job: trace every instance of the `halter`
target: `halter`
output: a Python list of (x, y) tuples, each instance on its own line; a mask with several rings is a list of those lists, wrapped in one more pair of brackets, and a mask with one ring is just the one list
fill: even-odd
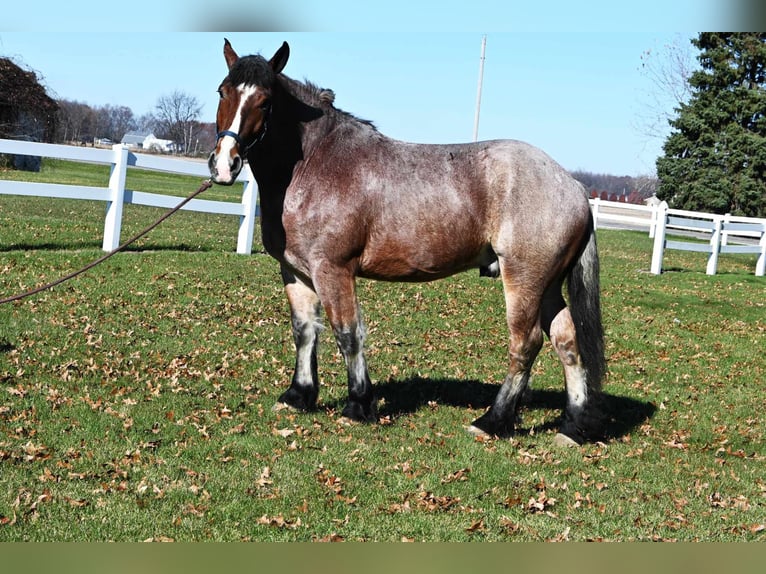
[(271, 106), (269, 103), (262, 107), (264, 114), (264, 119), (261, 128), (252, 141), (245, 147), (238, 133), (228, 130), (224, 130), (217, 133), (216, 142), (226, 136), (232, 137), (236, 142), (241, 151), (239, 155), (246, 156), (250, 149), (258, 143), (262, 141), (267, 131), (269, 121), (271, 113)]

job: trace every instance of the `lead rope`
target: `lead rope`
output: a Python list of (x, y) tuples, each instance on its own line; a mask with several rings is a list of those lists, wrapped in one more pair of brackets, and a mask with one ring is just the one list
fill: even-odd
[(67, 275), (47, 284), (13, 296), (0, 299), (0, 305), (23, 299), (54, 287), (71, 279), (87, 271), (110, 258), (114, 255), (122, 251), (130, 245), (150, 232), (176, 212), (182, 208), (197, 196), (212, 186), (212, 181), (209, 179), (202, 183), (196, 191), (186, 198), (175, 207), (166, 213), (156, 221), (112, 251), (106, 254), (85, 266)]

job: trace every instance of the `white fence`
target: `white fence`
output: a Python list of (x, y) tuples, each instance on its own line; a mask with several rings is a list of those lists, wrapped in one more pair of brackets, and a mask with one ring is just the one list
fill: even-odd
[[(717, 271), (719, 253), (735, 253), (758, 254), (755, 271), (755, 276), (764, 276), (766, 269), (766, 220), (706, 214), (695, 212), (668, 209), (667, 203), (663, 202), (658, 207), (657, 229), (655, 233), (651, 272), (655, 274), (661, 274), (664, 249), (671, 249), (709, 253), (706, 274), (714, 275)], [(676, 230), (693, 231), (701, 234), (708, 239), (707, 243), (671, 240), (666, 237)], [(745, 237), (758, 239), (756, 244), (733, 243)]]
[[(29, 155), (111, 165), (111, 171), (107, 187), (99, 187), (0, 180), (0, 194), (6, 194), (103, 201), (107, 204), (102, 247), (104, 251), (111, 251), (119, 247), (124, 203), (165, 208), (174, 208), (184, 198), (125, 189), (127, 167), (133, 167), (209, 178), (209, 171), (206, 163), (133, 153), (121, 145), (114, 145), (111, 150), (87, 148), (0, 139), (0, 153), (19, 155)], [(251, 254), (255, 221), (258, 214), (257, 185), (247, 164), (237, 180), (244, 184), (241, 203), (195, 199), (184, 206), (184, 210), (236, 216), (240, 217), (236, 252), (243, 254)]]
[[(713, 276), (717, 271), (719, 253), (733, 253), (758, 254), (755, 269), (755, 276), (764, 276), (766, 269), (766, 219), (749, 218), (669, 209), (667, 203), (663, 202), (656, 206), (646, 206), (590, 199), (596, 225), (613, 223), (634, 228), (647, 229), (654, 242), (650, 271), (654, 274), (661, 274), (665, 249), (701, 252), (709, 254), (706, 273)], [(690, 241), (690, 236), (707, 241), (706, 242)]]

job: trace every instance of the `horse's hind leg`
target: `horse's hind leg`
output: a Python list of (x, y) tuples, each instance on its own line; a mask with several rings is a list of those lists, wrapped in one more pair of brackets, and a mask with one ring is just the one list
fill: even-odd
[(593, 397), (589, 395), (586, 374), (579, 351), (574, 322), (561, 294), (561, 283), (550, 287), (544, 300), (542, 314), (542, 324), (563, 366), (566, 382), (567, 402), (560, 431), (555, 440), (557, 444), (565, 446), (569, 445), (580, 444), (596, 431), (597, 422), (591, 411)]
[(509, 371), (489, 411), (472, 423), (469, 431), (478, 434), (485, 434), (501, 436), (509, 436), (513, 434), (520, 399), (528, 385), (532, 366), (542, 345), (542, 331), (540, 325), (540, 308), (542, 288), (536, 289), (534, 285), (514, 285), (510, 272), (501, 261), (501, 273), (503, 280), (506, 305), (506, 312), (509, 331)]
[(286, 293), (290, 304), (292, 329), (296, 352), (295, 369), (290, 387), (278, 398), (278, 406), (283, 405), (300, 410), (310, 410), (315, 407), (319, 391), (319, 383), (317, 369), (317, 355), (318, 337), (322, 327), (319, 320), (320, 304), (317, 294), (308, 286), (288, 272), (283, 270), (283, 277)]

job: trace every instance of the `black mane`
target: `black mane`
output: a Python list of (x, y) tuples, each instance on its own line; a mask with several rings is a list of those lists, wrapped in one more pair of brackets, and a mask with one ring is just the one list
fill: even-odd
[(322, 109), (325, 114), (334, 116), (337, 121), (350, 121), (359, 123), (368, 126), (377, 132), (377, 129), (372, 121), (359, 118), (334, 106), (335, 95), (333, 91), (329, 89), (320, 87), (309, 81), (299, 82), (281, 74), (279, 77), (280, 82), (287, 92), (298, 100), (308, 105)]
[(266, 87), (270, 87), (274, 85), (276, 77), (271, 67), (266, 59), (259, 55), (252, 55), (243, 57), (238, 59), (231, 68), (227, 77), (228, 81), (235, 86), (242, 84), (251, 84)]

